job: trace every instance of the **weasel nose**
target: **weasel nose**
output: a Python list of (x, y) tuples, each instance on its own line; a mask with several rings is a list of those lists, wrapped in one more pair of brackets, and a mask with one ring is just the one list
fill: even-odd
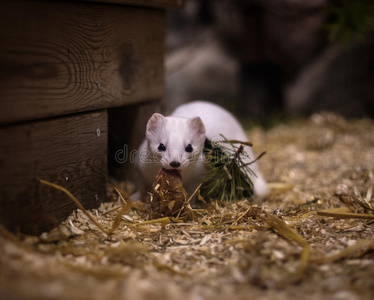
[(181, 163), (177, 161), (172, 161), (169, 165), (174, 168), (176, 168), (180, 167)]

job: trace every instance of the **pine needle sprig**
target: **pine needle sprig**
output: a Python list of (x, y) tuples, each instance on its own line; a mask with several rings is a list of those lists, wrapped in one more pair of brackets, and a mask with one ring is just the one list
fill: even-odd
[(248, 154), (245, 150), (245, 145), (250, 146), (252, 145), (250, 143), (233, 140), (229, 140), (222, 135), (221, 134), (222, 140), (218, 143), (206, 140), (204, 148), (205, 160), (208, 170), (205, 179), (201, 188), (201, 195), (205, 198), (210, 198), (230, 202), (236, 199), (251, 198), (253, 194), (253, 184), (249, 175), (256, 176), (256, 175), (250, 166), (265, 154), (265, 151), (257, 158), (255, 160), (249, 161), (250, 158)]

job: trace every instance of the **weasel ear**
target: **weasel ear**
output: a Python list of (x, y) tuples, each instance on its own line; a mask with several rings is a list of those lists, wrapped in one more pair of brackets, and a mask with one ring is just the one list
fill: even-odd
[(155, 132), (160, 126), (164, 124), (164, 116), (158, 113), (154, 113), (149, 120), (147, 124), (146, 131), (146, 133), (147, 135)]
[(205, 135), (205, 127), (200, 117), (195, 117), (191, 119), (189, 119), (189, 123), (193, 131), (195, 131), (197, 135)]

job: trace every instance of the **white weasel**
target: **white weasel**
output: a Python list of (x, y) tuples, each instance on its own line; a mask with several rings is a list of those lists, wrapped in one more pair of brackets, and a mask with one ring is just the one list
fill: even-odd
[[(140, 177), (137, 181), (139, 192), (131, 197), (134, 199), (144, 198), (146, 191), (151, 187), (156, 175), (160, 168), (171, 169), (176, 169), (181, 173), (184, 187), (189, 195), (192, 193), (203, 180), (206, 170), (203, 158), (203, 148), (205, 139), (214, 140), (221, 139), (220, 133), (228, 139), (234, 139), (242, 141), (249, 141), (242, 127), (233, 115), (218, 105), (202, 101), (196, 101), (179, 106), (170, 116), (166, 117), (160, 114), (156, 113), (152, 115), (147, 124), (146, 133), (146, 138), (140, 146), (136, 164)], [(254, 190), (255, 196), (262, 198), (268, 194), (267, 184), (259, 170), (257, 163), (253, 163), (251, 168), (257, 176), (249, 175), (254, 185)], [(252, 151), (250, 147), (246, 146), (245, 150), (249, 156), (248, 161), (249, 162), (255, 159)]]

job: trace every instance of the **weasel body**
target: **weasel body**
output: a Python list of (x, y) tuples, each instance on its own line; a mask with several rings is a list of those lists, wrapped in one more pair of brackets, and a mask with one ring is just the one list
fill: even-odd
[[(170, 116), (165, 117), (160, 114), (156, 113), (152, 115), (147, 124), (146, 133), (146, 138), (140, 146), (136, 163), (140, 177), (137, 181), (139, 193), (131, 198), (144, 198), (147, 189), (151, 187), (157, 173), (160, 168), (171, 169), (176, 169), (181, 173), (184, 187), (189, 195), (196, 189), (199, 184), (203, 181), (206, 169), (203, 159), (203, 150), (205, 139), (213, 140), (222, 140), (220, 133), (228, 139), (244, 141), (249, 141), (242, 127), (233, 115), (218, 105), (207, 102), (200, 101), (196, 101), (179, 106)], [(254, 192), (257, 197), (265, 197), (268, 193), (267, 184), (259, 170), (257, 163), (253, 163), (251, 168), (257, 176), (249, 175), (254, 185)], [(253, 161), (255, 158), (250, 147), (246, 146), (245, 149), (249, 157), (248, 162)]]

